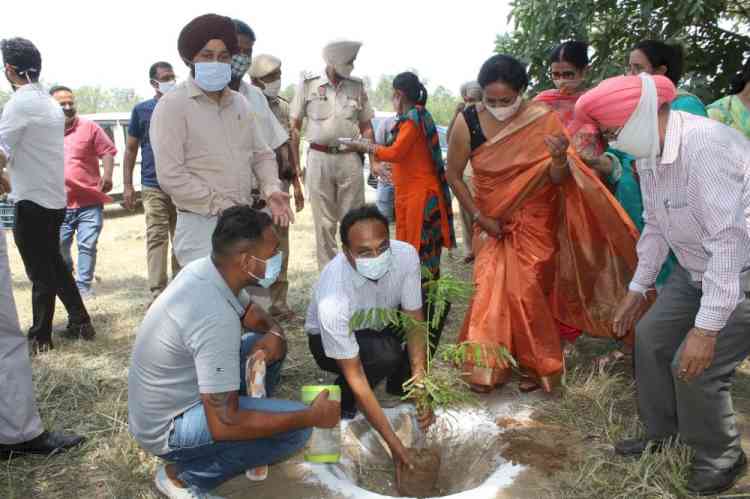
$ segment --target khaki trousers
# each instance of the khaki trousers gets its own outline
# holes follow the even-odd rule
[[[337,236],[338,224],[345,214],[352,209],[361,206],[365,203],[363,165],[358,155],[354,153],[338,154],[328,154],[310,149],[308,153],[305,178],[306,188],[309,194],[313,214],[316,240],[316,248],[319,271],[325,266],[338,253]]]
[[[170,250],[170,243],[173,243],[177,218],[176,209],[169,196],[160,189],[143,187],[142,192],[142,198],[144,207],[146,226],[148,281],[149,289],[154,299],[166,288],[168,281],[168,261],[171,255],[171,266],[173,279],[180,270],[180,266],[174,254],[174,247]]]

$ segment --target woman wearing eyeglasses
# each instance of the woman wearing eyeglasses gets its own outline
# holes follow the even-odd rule
[[[573,122],[574,108],[577,101],[587,90],[586,79],[589,67],[588,43],[580,41],[568,41],[557,46],[550,55],[550,76],[556,88],[544,91],[537,95],[533,100],[545,104],[557,113],[566,128],[570,129]],[[579,128],[571,138],[571,143],[583,160],[596,171],[603,180],[617,174],[613,169],[613,163],[602,156],[607,146],[602,140],[599,132],[595,127],[587,125]]]
[[[557,46],[551,53],[549,58],[551,78],[556,88],[544,91],[535,97],[534,101],[543,103],[556,112],[565,127],[569,130],[573,122],[575,103],[586,91],[586,78],[589,68],[588,43],[580,41],[567,41]],[[612,170],[615,163],[603,156],[606,146],[597,127],[587,125],[579,128],[571,137],[571,144],[585,162],[596,171],[603,180],[616,175]],[[573,344],[581,333],[579,329],[560,323],[559,327],[564,354],[569,355],[573,350]]]

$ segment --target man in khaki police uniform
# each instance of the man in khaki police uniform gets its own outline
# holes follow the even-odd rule
[[[291,124],[289,114],[289,103],[278,95],[281,88],[281,61],[272,55],[260,54],[253,59],[249,72],[253,85],[262,91],[274,116],[285,130],[289,134]],[[280,240],[280,249],[284,255],[281,273],[276,281],[270,288],[271,305],[269,311],[274,317],[288,319],[293,318],[293,313],[289,308],[287,301],[288,285],[287,274],[290,250],[289,243],[289,228],[276,225],[275,228]],[[281,190],[288,193],[291,184],[294,188],[295,209],[298,213],[304,206],[304,197],[299,179],[298,154],[293,154],[289,143],[285,143],[277,153],[277,159],[279,166],[279,177],[282,183]]]
[[[352,41],[336,41],[328,44],[322,52],[326,67],[324,73],[303,79],[291,105],[293,148],[298,149],[300,131],[307,117],[306,137],[310,144],[306,166],[305,181],[312,206],[315,228],[318,266],[320,270],[338,253],[336,237],[338,221],[350,210],[364,204],[364,181],[362,160],[358,154],[337,148],[337,139],[365,137],[373,140],[371,121],[374,113],[369,103],[363,82],[351,75],[361,43]]]

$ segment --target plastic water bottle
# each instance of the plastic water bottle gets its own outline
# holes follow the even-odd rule
[[[304,456],[306,461],[314,463],[338,463],[340,459],[341,445],[341,434],[340,423],[331,429],[313,428],[312,434],[306,446]],[[317,396],[324,390],[328,390],[329,394],[329,400],[341,402],[341,394],[340,387],[335,385],[316,385],[314,386],[303,386],[301,390],[302,402],[307,405],[311,405]]]

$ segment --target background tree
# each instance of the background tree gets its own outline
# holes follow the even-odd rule
[[[106,88],[99,86],[83,86],[73,90],[76,97],[77,108],[79,113],[84,114],[88,114],[106,112],[130,112],[137,103],[143,100],[133,89],[123,88]],[[0,91],[0,109],[9,99],[12,92]],[[55,85],[48,85],[43,83],[44,88],[50,88]]]
[[[497,36],[496,52],[512,54],[524,60],[529,66],[533,92],[552,87],[548,71],[547,59],[550,52],[559,42],[575,39],[588,41],[593,50],[591,79],[595,81],[623,73],[630,50],[637,42],[648,38],[680,43],[685,47],[686,71],[682,86],[697,94],[707,103],[725,94],[729,86],[729,79],[740,70],[745,56],[750,50],[750,37],[747,30],[750,25],[750,0],[731,1],[725,0],[693,0],[686,2],[662,0],[513,0],[510,17],[513,27],[512,33]]]
[[[455,111],[458,101],[458,97],[445,87],[440,84],[428,97],[427,108],[431,113],[436,124],[444,126],[448,125]]]
[[[135,93],[134,89],[116,88],[106,88],[99,86],[83,86],[73,90],[75,95],[78,112],[82,114],[87,114],[107,112],[128,112],[132,110],[135,105],[143,99]]]

